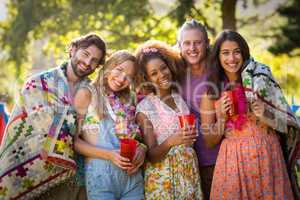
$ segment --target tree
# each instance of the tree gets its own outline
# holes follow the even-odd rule
[[[236,6],[237,0],[223,0],[221,4],[222,18],[222,24],[223,29],[227,29],[236,30],[236,13],[235,15],[236,10]]]
[[[283,53],[289,53],[293,50],[297,48],[300,48],[300,33],[299,35],[300,29],[300,1],[298,0],[293,0],[292,3],[288,4],[286,6],[279,9],[279,14],[287,18],[287,23],[281,27],[281,31],[280,34],[275,35],[276,41],[276,43],[268,49],[272,52],[276,54]]]
[[[74,35],[78,35],[93,31],[100,32],[107,41],[111,49],[118,48],[133,48],[139,43],[158,35],[167,39],[176,37],[171,36],[177,28],[161,17],[155,16],[146,0],[134,1],[117,0],[113,1],[105,0],[100,3],[96,0],[83,1],[71,0],[45,0],[41,1],[33,0],[9,0],[8,19],[6,22],[1,24],[2,31],[0,44],[7,53],[8,57],[8,61],[14,62],[16,67],[16,77],[19,77],[24,63],[27,59],[28,46],[32,40],[48,37],[50,41],[63,50],[65,45],[59,38],[73,32]]]
[[[266,33],[266,26],[259,25],[264,28],[264,32],[253,31],[253,27],[248,24],[256,25],[265,21],[272,22],[272,17],[261,21],[257,13],[249,16],[241,15],[242,11],[239,3],[241,3],[244,9],[249,7],[262,5],[269,0],[209,0],[205,1],[187,0],[176,0],[169,6],[169,10],[161,15],[155,12],[153,4],[157,3],[163,7],[162,0],[153,1],[145,0],[136,1],[116,0],[88,0],[84,1],[76,0],[8,0],[8,17],[6,21],[0,22],[0,47],[3,53],[0,53],[0,61],[4,73],[0,73],[0,83],[12,82],[14,77],[19,83],[23,82],[25,72],[29,71],[35,51],[43,49],[43,54],[51,54],[55,61],[64,59],[66,43],[72,38],[92,31],[100,34],[107,41],[109,50],[120,49],[125,49],[134,50],[138,44],[150,39],[157,39],[162,40],[171,44],[175,44],[177,28],[188,18],[195,18],[201,22],[206,26],[210,36],[215,37],[217,33],[226,28],[235,29],[241,32],[247,39],[251,38],[250,42]],[[46,42],[40,47],[34,48],[33,43],[37,40],[42,40]],[[11,94],[9,88],[3,87],[2,91]]]

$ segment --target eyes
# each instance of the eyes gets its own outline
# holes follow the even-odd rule
[[[232,51],[225,49],[227,50],[221,50],[220,54],[223,56],[230,56],[228,55],[233,54],[235,56],[240,56],[241,54],[241,50],[240,49],[236,49]]]
[[[191,41],[188,40],[183,42],[183,46],[187,47],[192,45],[197,46],[201,46],[203,42],[204,41],[200,40]]]
[[[152,72],[151,71],[150,76],[156,76],[158,74],[155,70],[154,72]]]
[[[162,64],[159,68],[160,69],[152,70],[149,74],[150,77],[154,77],[158,75],[158,71],[163,72],[166,70],[169,70],[168,66],[166,64]]]
[[[96,58],[91,56],[91,54],[86,50],[82,50],[81,53],[81,55],[83,58],[87,58],[92,57],[91,59],[90,65],[93,67],[97,67],[99,64],[100,60]]]
[[[115,75],[117,76],[121,76],[127,80],[127,81],[131,81],[132,80],[134,75],[130,72],[126,72],[123,67],[119,66],[115,67],[114,70],[113,68],[111,72]]]

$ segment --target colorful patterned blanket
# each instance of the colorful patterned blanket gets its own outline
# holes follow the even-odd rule
[[[268,119],[264,121],[270,126],[268,127],[275,129],[280,136],[281,136],[283,151],[284,152],[294,191],[296,196],[300,199],[300,132],[300,128],[299,122],[294,114],[291,110],[285,98],[279,85],[274,78],[269,67],[265,65],[257,62],[252,58],[248,60],[246,65],[242,72],[242,79],[245,92],[247,98],[250,103],[253,99],[258,98],[264,102],[266,110],[264,116]]]
[[[7,126],[2,143],[0,147],[0,199],[27,199],[36,196],[44,191],[70,177],[74,174],[76,166],[74,159],[73,146],[73,136],[75,132],[75,113],[71,105],[72,99],[65,74],[62,69],[67,66],[66,62],[64,65],[34,76],[27,81],[14,108]]]

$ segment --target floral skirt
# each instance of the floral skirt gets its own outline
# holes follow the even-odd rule
[[[175,199],[177,200],[202,199],[202,193],[200,184],[200,180],[198,164],[197,159],[195,152],[193,148],[182,145],[171,148],[164,160],[160,162],[153,164],[146,162],[145,177],[145,199],[166,199],[171,200]]]

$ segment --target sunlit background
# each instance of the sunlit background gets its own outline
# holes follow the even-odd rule
[[[139,43],[152,39],[162,40],[172,45],[176,44],[176,33],[179,26],[188,18],[194,18],[205,24],[212,42],[217,34],[223,29],[228,28],[238,30],[247,40],[251,48],[251,54],[255,59],[268,65],[272,68],[273,73],[282,87],[289,103],[300,104],[300,0],[209,0],[205,1],[199,0],[170,0],[166,1],[160,0],[78,0],[0,0],[0,101],[5,101],[10,111],[15,98],[16,93],[29,75],[55,66],[67,58],[66,48],[71,38],[90,32],[97,32],[107,41],[110,52],[119,49],[128,49],[133,52]]]

